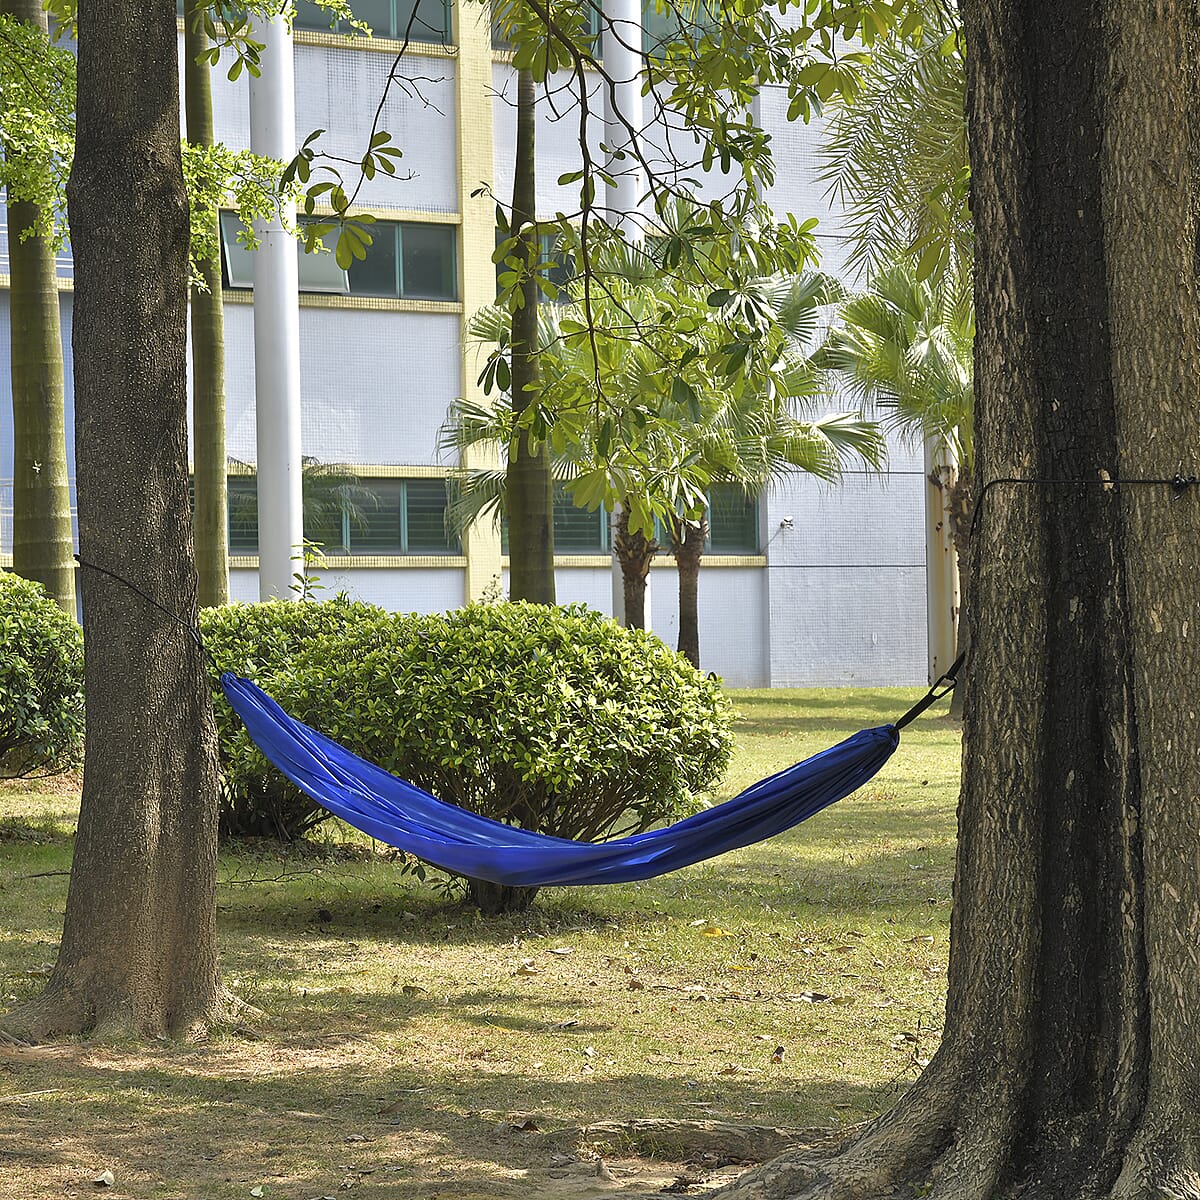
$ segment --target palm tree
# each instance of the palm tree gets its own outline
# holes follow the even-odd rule
[[[974,504],[973,377],[974,310],[969,285],[947,274],[940,282],[920,278],[912,261],[897,261],[876,274],[869,289],[845,302],[839,310],[843,326],[832,332],[814,357],[815,363],[845,383],[860,402],[879,410],[885,425],[918,444],[932,438],[945,452],[946,463],[930,480],[943,491],[951,523],[963,597],[969,593],[969,537]],[[959,612],[958,646],[960,651],[969,645],[969,625],[964,603]]]
[[[815,332],[820,308],[838,293],[835,283],[820,275],[754,281],[729,302],[770,315],[758,337],[758,367],[736,375],[721,366],[729,329],[706,288],[662,273],[649,252],[625,246],[614,249],[594,274],[590,314],[582,302],[541,309],[539,335],[543,365],[543,402],[553,404],[557,382],[564,397],[574,396],[579,378],[595,382],[585,407],[564,400],[548,433],[557,476],[567,481],[576,502],[592,509],[602,503],[621,506],[616,546],[625,579],[628,615],[638,613],[654,537],[650,513],[662,517],[680,572],[680,649],[698,666],[697,580],[707,532],[706,490],[713,483],[734,483],[753,493],[789,471],[804,471],[832,481],[850,456],[877,464],[883,444],[876,425],[848,412],[813,419],[808,410],[825,395],[822,375],[803,354],[804,340]],[[442,434],[442,449],[457,452],[486,441],[509,447],[514,429],[509,411],[459,401],[451,410]],[[501,510],[503,471],[463,473],[450,512],[459,523]],[[506,313],[489,309],[476,315],[472,335],[501,347]],[[655,335],[656,317],[668,303],[673,310],[669,347]],[[681,356],[677,330],[692,329]],[[592,337],[593,327],[608,331],[608,336]],[[690,308],[692,322],[678,320]]]
[[[62,145],[54,139],[63,132],[52,118],[40,123],[23,98],[0,95],[0,182],[8,187],[7,223],[9,252],[14,462],[13,511],[13,570],[42,584],[59,605],[73,616],[76,612],[75,571],[66,444],[64,368],[54,244],[50,228],[57,222],[50,196],[54,171],[61,168]],[[48,51],[48,17],[38,0],[0,0],[0,15],[26,26],[42,52]],[[73,93],[72,80],[55,76],[46,89],[62,96]]]
[[[822,152],[822,177],[829,185],[829,195],[843,206],[850,242],[849,267],[866,269],[868,275],[902,255],[914,261],[922,278],[952,274],[962,281],[970,275],[973,256],[973,230],[969,204],[970,173],[966,133],[964,49],[957,9],[943,0],[926,0],[920,12],[924,34],[919,42],[896,35],[874,47],[853,100],[831,105]]]

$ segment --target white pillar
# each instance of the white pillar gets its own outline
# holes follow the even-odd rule
[[[623,230],[630,241],[641,240],[643,231],[639,222],[628,217],[639,209],[644,187],[642,171],[635,158],[628,154],[622,160],[612,157],[612,152],[630,149],[634,142],[630,130],[640,131],[643,120],[642,73],[642,0],[602,0],[602,60],[606,74],[613,83],[603,85],[605,124],[604,143],[611,152],[606,167],[615,182],[605,187],[605,210],[608,223]],[[614,553],[612,563],[613,617],[622,625],[625,620],[624,587],[620,562]],[[651,629],[651,579],[648,575],[645,596],[645,628]],[[615,511],[610,519],[614,531],[617,515]]]
[[[948,504],[948,486],[954,475],[954,460],[951,452],[941,439],[930,438],[925,441],[926,555],[928,650],[930,682],[938,679],[951,665],[956,653],[959,584],[956,553]],[[933,478],[941,478],[946,486],[938,488]]]
[[[292,598],[293,574],[303,569],[302,487],[297,242],[278,219],[257,225],[260,244],[254,256],[254,320],[260,599]],[[256,153],[288,163],[296,154],[294,67],[292,37],[283,15],[267,21],[255,19],[255,38],[264,44],[260,75],[249,79],[250,147]],[[287,205],[283,219],[294,226],[295,205]]]

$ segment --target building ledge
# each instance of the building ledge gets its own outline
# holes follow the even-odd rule
[[[468,566],[466,556],[452,554],[438,555],[413,555],[328,555],[310,567],[310,572],[318,577],[324,572],[366,568],[373,569],[428,569],[432,568],[462,570]],[[228,567],[232,570],[242,569],[257,570],[259,566],[258,555],[230,555]]]

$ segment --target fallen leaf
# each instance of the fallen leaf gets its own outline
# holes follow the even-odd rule
[[[262,1185],[258,1185],[251,1189],[249,1194],[253,1197],[262,1197],[264,1194],[264,1189]]]
[[[535,976],[540,974],[540,971],[530,963],[522,963],[514,973],[516,976]]]
[[[689,927],[698,927],[706,925],[709,923],[707,918],[701,918],[703,919],[694,920],[689,922]]]
[[[115,1183],[115,1178],[112,1170],[105,1170],[94,1179],[94,1184],[99,1187],[112,1187]]]
[[[779,1044],[774,1051],[771,1057],[771,1063],[783,1063],[785,1052],[785,1047]]]
[[[410,997],[428,991],[424,987],[409,984],[402,987],[401,991],[403,995]]]
[[[714,938],[728,936],[735,936],[734,934],[718,926],[714,926],[703,930],[703,936]]]
[[[579,1020],[571,1018],[551,1025],[550,1028],[555,1029],[566,1029],[577,1026],[580,1024]]]
[[[369,1139],[366,1135],[359,1133],[354,1133],[349,1135],[344,1139],[347,1144],[354,1143],[366,1143]]]
[[[563,956],[575,953],[574,948],[570,947],[556,947],[554,948],[550,948],[547,952],[551,954]]]
[[[629,978],[627,990],[645,990],[645,984],[638,978]]]

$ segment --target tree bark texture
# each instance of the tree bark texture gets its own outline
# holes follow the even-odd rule
[[[645,603],[647,583],[650,569],[659,548],[657,542],[640,532],[635,533],[630,530],[628,509],[622,504],[617,516],[614,544],[615,553],[621,566],[624,599],[625,627],[645,630]]]
[[[194,621],[196,590],[188,500],[185,361],[188,263],[188,208],[181,168],[175,10],[167,0],[91,0],[79,10],[78,136],[68,195],[75,261],[74,351],[81,558],[123,577],[158,603]],[[83,794],[63,935],[57,963],[43,996],[4,1023],[40,1035],[80,1032],[186,1035],[219,1015],[221,1002],[215,943],[216,785],[215,730],[201,653],[182,623],[152,605],[128,586],[85,566],[83,590],[88,725]]]
[[[1200,474],[1200,325],[1196,294],[1196,12],[1181,0],[1070,0],[1054,5],[964,0],[976,247],[978,485],[984,498],[973,549],[973,665],[967,682],[964,767],[945,1032],[933,1062],[899,1104],[826,1156],[792,1153],[739,1180],[726,1194],[737,1198],[927,1196],[963,1200],[1200,1198],[1200,755],[1194,681],[1200,678],[1200,486],[1173,500],[1169,486],[1103,486],[1103,479]],[[1074,484],[987,485],[1007,476],[1078,481]]]
[[[228,523],[224,333],[221,263],[218,257],[197,264],[204,286],[193,286],[190,292],[192,376],[194,497],[196,561],[201,607],[228,604]],[[183,52],[187,141],[194,145],[213,146],[214,140],[210,65],[197,59],[210,46],[200,19],[205,7],[197,0],[188,0]],[[207,218],[219,243],[219,212],[214,209]]]
[[[551,605],[555,603],[554,555],[552,509],[552,479],[548,448],[544,440],[535,452],[530,449],[528,435],[521,432],[510,455],[506,476],[506,501],[509,521],[510,599]],[[535,118],[536,87],[532,74],[526,69],[518,73],[517,117],[512,224],[515,234],[522,239],[522,249],[517,252],[528,264],[538,263],[541,256],[536,221]],[[513,309],[511,335],[511,402],[515,413],[523,413],[532,401],[539,382],[537,311],[539,291],[532,275],[521,284],[521,306]]]
[[[16,573],[43,584],[52,598],[73,617],[76,613],[75,570],[65,432],[65,386],[59,300],[53,247],[43,236],[23,237],[40,219],[35,203],[10,199],[7,211],[10,272],[10,352],[13,407],[14,467],[13,514],[13,568]],[[47,31],[47,16],[38,0],[0,0],[0,13]]]
[[[678,648],[697,669],[700,665],[698,594],[700,567],[708,535],[708,521],[706,515],[697,522],[678,522],[672,533],[672,553],[677,563],[679,595],[679,627]]]

